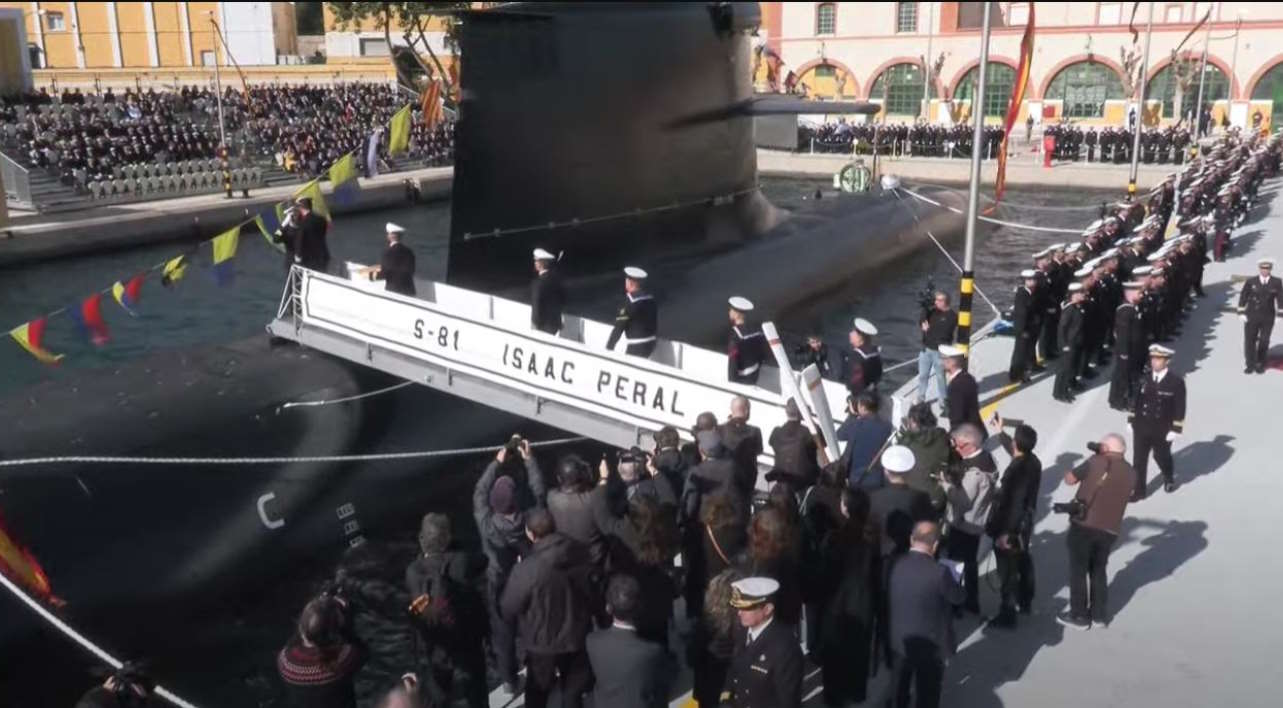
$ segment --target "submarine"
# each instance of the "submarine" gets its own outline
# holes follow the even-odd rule
[[[768,112],[869,112],[871,106],[754,97],[750,77],[752,36],[759,22],[756,3],[517,3],[462,14],[463,63],[447,275],[450,284],[504,294],[523,293],[530,277],[529,254],[535,245],[573,254],[564,267],[572,312],[602,320],[620,295],[618,268],[627,262],[647,266],[661,305],[660,336],[698,344],[717,343],[726,334],[725,298],[735,293],[754,299],[763,315],[787,326],[789,313],[854,280],[875,278],[879,268],[928,244],[923,229],[895,198],[878,192],[823,200],[791,212],[776,207],[759,191],[752,116]],[[133,619],[166,608],[187,622],[198,623],[229,597],[253,599],[298,568],[331,566],[345,548],[366,539],[404,536],[423,512],[437,510],[459,514],[488,455],[410,460],[289,462],[267,465],[50,464],[0,468],[0,512],[6,537],[25,550],[74,626],[106,639],[124,656],[183,654],[185,643]],[[414,385],[360,399],[401,382],[386,375],[263,337],[211,348],[175,350],[37,385],[0,400],[0,458],[12,459],[62,455],[122,455],[142,457],[322,457],[494,445],[518,429],[533,441],[567,436],[502,412]],[[23,610],[0,628],[0,660],[22,654],[25,640],[48,629]],[[961,217],[938,208],[920,213],[926,227],[944,239],[962,233]],[[9,671],[0,696],[38,688]],[[285,407],[291,402],[354,399],[334,405]],[[960,207],[952,191],[933,198]],[[556,450],[538,452],[548,470]]]

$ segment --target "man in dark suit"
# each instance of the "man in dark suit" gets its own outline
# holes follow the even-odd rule
[[[1171,447],[1176,438],[1182,433],[1186,409],[1186,389],[1183,379],[1167,368],[1174,351],[1157,343],[1149,347],[1151,373],[1144,377],[1133,411],[1128,419],[1133,435],[1133,467],[1136,474],[1135,501],[1143,499],[1146,493],[1148,464],[1151,450],[1164,478],[1164,490],[1169,493],[1176,491]]]
[[[737,610],[741,629],[735,633],[736,645],[726,688],[730,695],[730,705],[736,708],[799,708],[802,703],[802,688],[804,661],[793,627],[774,618],[775,608],[773,599],[780,586],[775,579],[751,576],[732,583],[731,606]]]
[[[946,657],[954,651],[953,608],[965,601],[965,593],[954,572],[936,561],[934,555],[939,544],[940,532],[937,524],[925,521],[917,524],[912,531],[910,551],[896,562],[890,573],[888,592],[890,600],[889,617],[891,646],[897,657],[897,708],[907,708],[910,703],[910,688],[916,691],[916,708],[934,708],[939,705]]]
[[[1114,334],[1114,365],[1109,393],[1109,405],[1116,410],[1125,410],[1130,407],[1136,382],[1143,369],[1145,334],[1141,325],[1140,314],[1136,304],[1140,301],[1142,284],[1138,282],[1124,283],[1125,302],[1117,306],[1115,311]]]
[[[326,237],[329,223],[325,218],[312,211],[312,199],[304,196],[296,201],[294,209],[286,218],[273,240],[286,246],[286,268],[296,264],[309,269],[326,272],[329,266],[330,258]]]
[[[785,474],[787,479],[795,491],[799,491],[814,484],[818,479],[819,473],[817,444],[814,436],[802,422],[802,416],[795,401],[790,398],[785,404],[786,422],[772,431],[769,437],[769,443],[773,450],[776,468]]]
[[[974,423],[981,431],[982,437],[987,437],[980,413],[978,398],[978,385],[973,376],[965,370],[965,353],[959,346],[943,345],[939,348],[946,373],[947,382],[947,415],[951,429],[965,423]]]
[[[615,708],[661,708],[668,705],[670,684],[678,672],[675,662],[664,646],[638,637],[635,622],[642,601],[640,584],[633,576],[617,575],[610,580],[606,594],[607,609],[613,619],[611,627],[595,631],[587,637],[586,646],[595,681],[593,693],[594,705]]]
[[[1239,318],[1244,324],[1245,341],[1244,345],[1245,359],[1244,373],[1264,373],[1273,325],[1276,316],[1283,315],[1283,280],[1272,275],[1273,259],[1263,259],[1258,262],[1259,276],[1246,281],[1243,286],[1238,305]]]
[[[565,303],[565,292],[561,278],[554,268],[558,259],[551,253],[541,248],[537,248],[533,251],[535,275],[531,285],[531,319],[533,328],[555,336],[563,327],[562,316]]]
[[[730,418],[718,428],[723,444],[728,450],[737,467],[740,492],[750,499],[756,486],[758,467],[757,458],[764,451],[762,435],[759,428],[748,423],[751,411],[749,399],[737,395],[731,402]]]
[[[1023,285],[1016,288],[1012,317],[1014,341],[1008,379],[1012,382],[1027,382],[1029,378],[1028,370],[1036,363],[1036,346],[1041,325],[1039,282],[1037,271],[1030,269],[1022,272]]]
[[[997,495],[986,523],[986,533],[993,539],[995,559],[1001,586],[1001,610],[989,623],[990,627],[1011,628],[1016,625],[1017,612],[1027,614],[1031,612],[1035,586],[1034,567],[1031,554],[1031,538],[1041,481],[1042,464],[1033,451],[1037,441],[1037,434],[1032,427],[1022,424],[1016,427],[1013,437],[1000,432],[1001,442],[1012,458],[1003,474]],[[1002,430],[1002,420],[997,418],[998,429]]]
[[[387,291],[411,296],[415,295],[414,275],[416,266],[414,252],[401,242],[404,228],[389,221],[386,225],[388,245],[381,258],[380,265],[368,270],[368,275],[371,280],[384,280]]]

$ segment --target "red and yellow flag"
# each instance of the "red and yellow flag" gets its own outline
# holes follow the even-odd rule
[[[1030,80],[1035,22],[1035,3],[1028,3],[1028,21],[1021,43],[1021,55],[1009,104],[1004,121],[1004,131],[1000,145],[995,183],[995,202],[987,209],[986,213],[992,212],[1000,201],[1005,191],[1005,184],[1007,157],[1007,144],[1024,98]]]
[[[35,595],[39,599],[61,604],[52,594],[51,584],[40,565],[28,550],[10,536],[0,516],[0,572]]]
[[[30,354],[43,363],[53,365],[59,363],[65,355],[51,353],[43,347],[43,339],[46,323],[46,319],[42,317],[31,321],[10,331],[10,336]]]
[[[424,90],[421,99],[421,108],[423,124],[429,130],[433,130],[443,117],[443,109],[441,99],[441,83],[433,79]]]

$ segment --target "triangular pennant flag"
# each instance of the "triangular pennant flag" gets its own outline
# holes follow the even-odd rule
[[[46,322],[46,318],[37,318],[10,331],[10,336],[30,354],[43,363],[53,365],[64,359],[64,355],[51,353],[43,347],[43,339]]]
[[[167,287],[172,285],[184,277],[188,263],[186,254],[174,258],[166,262],[162,270],[162,285]]]
[[[317,180],[313,180],[305,185],[294,193],[294,198],[310,198],[312,202],[312,211],[319,214],[324,217],[327,221],[331,221],[331,215]]]
[[[234,276],[233,261],[238,247],[240,226],[237,225],[212,239],[211,243],[213,254],[213,270],[214,276],[219,285],[226,285],[230,283]]]
[[[254,222],[262,235],[270,246],[280,252],[284,253],[286,249],[283,243],[280,243],[275,240],[275,233],[280,228],[279,224],[279,220],[273,210],[267,210],[255,216]]]
[[[133,308],[139,302],[141,295],[141,288],[145,277],[144,273],[133,276],[125,285],[118,281],[112,286],[112,295],[119,306],[132,316],[138,316]]]
[[[103,347],[111,338],[101,311],[101,293],[94,293],[81,302],[80,306],[68,308],[68,314],[76,323],[82,334],[96,346]]]
[[[410,133],[411,111],[410,105],[406,105],[395,113],[391,120],[389,140],[389,155],[395,155],[406,152],[409,146]]]
[[[360,188],[359,184],[355,156],[349,152],[329,167],[329,175],[332,186],[332,196],[338,204],[347,204],[352,202]]]

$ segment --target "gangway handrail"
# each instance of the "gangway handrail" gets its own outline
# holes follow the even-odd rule
[[[0,176],[3,180],[6,198],[21,205],[33,208],[36,206],[32,200],[30,177],[30,171],[19,163],[0,151]]]

